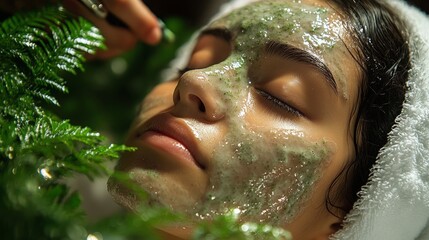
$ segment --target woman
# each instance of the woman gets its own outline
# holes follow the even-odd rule
[[[127,172],[150,196],[151,204],[160,204],[187,215],[193,220],[208,219],[231,209],[238,209],[242,220],[268,223],[288,229],[296,239],[326,239],[332,236],[342,239],[410,239],[418,236],[428,217],[428,195],[423,193],[417,198],[407,202],[416,206],[402,216],[418,213],[420,222],[393,236],[380,235],[380,228],[372,227],[370,219],[388,219],[389,209],[402,207],[401,194],[392,177],[410,172],[420,180],[421,186],[413,185],[420,193],[428,184],[424,169],[396,171],[389,167],[397,162],[389,146],[395,150],[402,124],[398,122],[388,142],[387,137],[401,111],[406,91],[406,79],[410,81],[410,92],[420,91],[412,85],[414,80],[409,78],[410,60],[407,42],[411,40],[405,31],[406,27],[394,11],[382,1],[327,1],[317,0],[295,1],[278,0],[274,1],[243,1],[246,5],[212,22],[199,34],[185,67],[175,79],[158,85],[144,100],[137,118],[131,129],[127,144],[138,147],[137,151],[123,155],[117,167],[118,171]],[[109,185],[111,193],[119,203],[132,209],[139,205],[135,197],[119,184],[112,180]],[[387,143],[387,147],[382,149],[369,180],[369,173],[380,150]],[[398,117],[410,128],[405,112]],[[427,141],[419,151],[428,151]],[[357,192],[365,185],[358,200]],[[404,111],[411,109],[405,102]],[[414,101],[411,94],[408,101]]]

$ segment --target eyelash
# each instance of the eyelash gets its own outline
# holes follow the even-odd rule
[[[287,112],[292,114],[298,117],[302,117],[303,115],[300,111],[290,106],[290,105],[279,99],[260,89],[256,88],[255,89],[255,90],[259,95],[267,100],[273,105],[277,108],[281,109],[282,110],[286,110]]]

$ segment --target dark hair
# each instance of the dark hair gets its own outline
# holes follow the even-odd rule
[[[359,88],[357,107],[354,111],[355,121],[353,131],[353,139],[355,154],[354,158],[349,161],[344,169],[332,184],[327,194],[326,206],[331,213],[336,214],[333,209],[341,209],[346,213],[352,208],[358,197],[357,193],[368,180],[370,171],[376,160],[378,152],[387,143],[387,137],[393,126],[396,118],[401,112],[406,90],[406,83],[410,66],[410,60],[406,29],[405,25],[397,15],[384,1],[378,0],[329,0],[340,13],[345,16],[349,29],[352,34],[351,40],[357,45],[357,49],[348,48],[361,68],[361,80]]]

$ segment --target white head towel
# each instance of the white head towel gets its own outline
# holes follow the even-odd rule
[[[412,67],[408,81],[409,92],[407,92],[402,112],[398,117],[394,128],[389,135],[388,142],[381,150],[368,182],[361,191],[359,199],[350,213],[346,217],[344,228],[336,234],[331,239],[382,240],[388,240],[429,239],[429,227],[428,223],[429,217],[429,17],[400,0],[387,0],[406,22],[409,28],[410,37],[409,41]]]
[[[388,142],[381,150],[368,182],[359,193],[359,199],[344,221],[344,228],[330,238],[337,240],[409,240],[413,239],[424,240],[429,239],[429,17],[400,0],[385,0],[396,9],[399,14],[408,24],[410,37],[409,42],[411,53],[412,69],[409,76],[408,83],[409,90],[406,95],[404,106],[393,129],[389,135]],[[164,72],[164,79],[168,80],[175,74],[171,70],[184,67],[195,41],[197,35],[196,33],[190,42],[179,51],[178,58],[173,61],[170,70]],[[223,6],[216,17],[255,0],[235,0]]]

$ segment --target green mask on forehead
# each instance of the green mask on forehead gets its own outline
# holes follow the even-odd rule
[[[300,3],[281,1],[261,1],[254,3],[232,12],[232,13],[210,25],[210,27],[226,27],[236,35],[234,43],[234,50],[243,54],[250,60],[256,57],[255,55],[260,52],[260,48],[270,41],[284,42],[286,39],[289,44],[301,47],[320,56],[328,50],[333,48],[338,41],[343,26],[340,20],[333,21],[330,18],[330,12],[327,8],[305,5]]]

